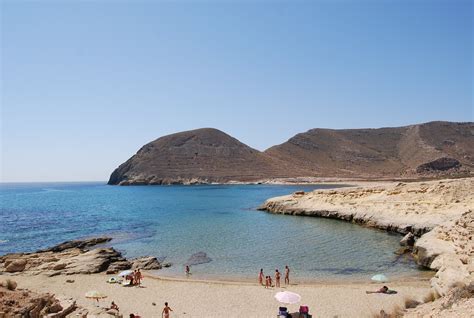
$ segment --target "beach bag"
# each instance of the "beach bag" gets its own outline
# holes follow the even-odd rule
[[[308,306],[304,305],[300,306],[299,312],[301,313],[305,313],[305,314],[309,313],[309,309]]]

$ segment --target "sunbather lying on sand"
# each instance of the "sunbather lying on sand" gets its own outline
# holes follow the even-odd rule
[[[367,294],[379,293],[388,294],[396,294],[397,292],[393,290],[389,290],[387,286],[383,286],[383,287],[376,291],[366,291]]]

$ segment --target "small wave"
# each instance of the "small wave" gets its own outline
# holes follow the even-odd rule
[[[0,240],[0,244],[5,244],[6,243],[10,241],[8,240]]]

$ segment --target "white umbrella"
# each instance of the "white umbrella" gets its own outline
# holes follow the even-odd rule
[[[301,301],[301,296],[295,293],[287,291],[282,291],[284,292],[279,292],[274,296],[279,302],[289,304],[293,304],[297,303]]]
[[[97,301],[97,307],[99,303],[99,299],[102,299],[107,297],[106,295],[97,291],[90,291],[85,294],[86,299],[87,298],[94,299]]]
[[[119,274],[118,275],[119,277],[123,277],[131,274],[134,272],[131,270],[126,270],[124,271],[123,271]]]
[[[387,282],[390,280],[383,274],[379,274],[375,275],[371,278],[373,281],[380,282]]]

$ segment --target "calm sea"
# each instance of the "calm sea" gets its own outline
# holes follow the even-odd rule
[[[2,184],[0,190],[0,254],[32,251],[51,246],[66,240],[101,235],[111,235],[114,239],[111,244],[129,257],[152,255],[174,265],[158,272],[163,275],[183,275],[183,265],[192,254],[202,251],[212,258],[212,262],[191,267],[194,278],[254,278],[262,266],[270,275],[276,268],[283,269],[287,263],[298,278],[313,279],[364,278],[382,272],[391,275],[410,275],[419,272],[413,262],[403,259],[397,259],[394,252],[398,247],[399,236],[335,220],[306,217],[275,215],[255,210],[268,198],[291,193],[297,190],[310,190],[332,186],[240,185],[161,186],[140,186],[130,187],[108,186],[102,183],[37,183],[33,184]]]

